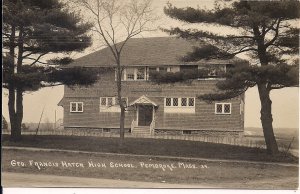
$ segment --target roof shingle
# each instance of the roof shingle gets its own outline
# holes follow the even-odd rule
[[[121,65],[126,66],[136,66],[143,65],[152,66],[173,65],[177,65],[188,64],[181,61],[180,58],[188,52],[192,51],[193,46],[200,46],[193,42],[182,39],[173,37],[153,37],[151,38],[133,38],[128,40],[122,51],[121,56]],[[114,59],[112,54],[109,48],[105,48],[100,50],[77,59],[68,66],[96,67],[103,67],[108,66],[115,65]],[[197,62],[197,64],[228,64],[233,60],[220,60],[214,59],[212,60],[202,60]],[[117,44],[120,46],[121,42]]]

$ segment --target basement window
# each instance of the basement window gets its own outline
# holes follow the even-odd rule
[[[192,134],[192,131],[190,130],[184,130],[182,131],[185,136],[187,134],[188,135]]]
[[[104,128],[103,131],[104,133],[108,133],[112,131],[108,128]]]

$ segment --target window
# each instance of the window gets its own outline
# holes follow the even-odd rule
[[[189,98],[189,106],[194,106],[194,98]]]
[[[100,105],[102,106],[106,106],[106,98],[101,98],[101,102]]]
[[[109,133],[111,130],[108,128],[103,128],[103,132],[105,133]]]
[[[149,72],[156,72],[157,70],[157,68],[155,67],[149,67]]]
[[[113,104],[113,99],[114,98],[110,97],[108,98],[107,99],[107,106],[112,106]]]
[[[173,106],[178,106],[178,98],[173,98]]]
[[[215,106],[215,114],[231,114],[231,103],[216,103]]]
[[[115,103],[115,97],[101,97],[100,100],[100,106],[105,107],[109,107],[114,105]]]
[[[222,114],[223,110],[223,105],[221,104],[217,104],[216,107],[216,113]]]
[[[122,101],[125,107],[129,106],[128,105],[128,99],[126,98],[122,98]]]
[[[181,106],[187,106],[187,98],[182,98],[181,101]]]
[[[70,102],[70,112],[83,112],[83,102]]]
[[[125,107],[127,107],[128,103],[128,98],[126,97],[122,97],[122,101]],[[115,98],[116,103],[115,104],[115,105],[119,105],[119,103],[118,98]]]
[[[119,104],[117,98],[113,97],[101,97],[100,100],[100,106],[103,107],[111,107]],[[126,97],[122,97],[122,100],[124,103],[126,107],[128,104],[128,98]]]
[[[231,108],[230,104],[224,104],[224,113],[230,114],[231,110]]]
[[[182,130],[183,134],[192,134],[192,131],[190,130],[183,130],[183,132]]]
[[[145,68],[137,68],[137,80],[145,80]]]
[[[167,69],[169,68],[165,67],[159,67],[159,72],[167,72]]]
[[[166,98],[166,106],[171,106],[171,98]]]
[[[180,98],[174,97],[176,98],[165,98],[165,106],[170,107],[194,107],[195,105],[195,98],[189,98],[183,97],[185,98]]]
[[[126,71],[126,80],[134,80],[135,75],[134,77],[134,70],[136,69],[132,68],[127,68]]]
[[[131,67],[129,68],[124,69],[124,80],[130,81],[137,80],[146,80],[146,67],[142,67],[136,68]]]

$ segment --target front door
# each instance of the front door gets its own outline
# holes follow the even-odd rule
[[[153,114],[153,106],[145,105],[140,105],[138,108],[138,125],[141,126],[150,126],[151,122],[152,122]]]

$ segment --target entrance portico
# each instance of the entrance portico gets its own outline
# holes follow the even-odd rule
[[[128,105],[131,106],[135,106],[136,108],[136,120],[134,120],[132,121],[131,130],[133,132],[143,132],[143,133],[147,132],[148,134],[152,132],[154,128],[155,124],[155,107],[159,106],[154,102],[144,95],[143,95],[133,102]]]

